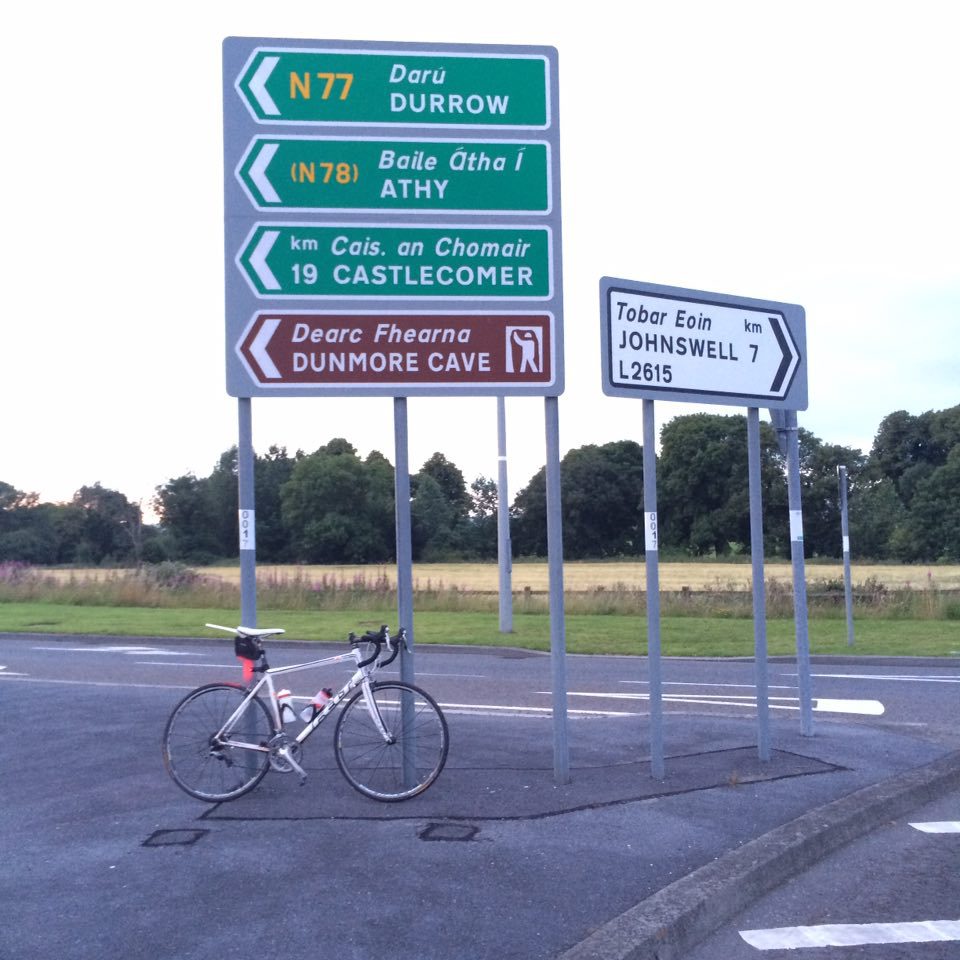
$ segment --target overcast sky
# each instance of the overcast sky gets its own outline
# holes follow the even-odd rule
[[[205,476],[237,436],[237,401],[226,395],[224,361],[221,45],[224,36],[550,45],[559,52],[566,365],[566,391],[560,401],[561,449],[641,436],[641,404],[601,394],[598,282],[603,275],[803,305],[806,311],[810,405],[799,422],[825,441],[868,449],[882,417],[899,408],[915,413],[960,404],[960,311],[957,99],[960,65],[948,6],[938,2],[666,3],[375,2],[335,3],[229,0],[143,5],[91,2],[18,5],[1,64],[6,128],[0,170],[5,187],[3,280],[6,292],[0,479],[49,500],[68,500],[79,486],[99,482],[147,505],[157,486],[188,471]],[[343,435],[364,455],[377,448],[394,461],[391,399],[269,399],[253,402],[254,443],[259,453],[272,444],[308,451]],[[410,462],[414,469],[439,449],[471,478],[497,475],[496,404],[491,398],[410,400]],[[507,400],[511,497],[544,462],[543,400]],[[697,408],[659,402],[659,423]]]

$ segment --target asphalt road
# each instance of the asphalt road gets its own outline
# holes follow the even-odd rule
[[[943,960],[960,958],[960,790],[885,823],[866,836],[835,853],[736,916],[689,955],[689,960],[842,960]]]
[[[253,793],[230,804],[207,806],[181,793],[163,771],[158,744],[166,717],[183,692],[205,681],[238,678],[230,639],[209,641],[103,640],[33,635],[0,637],[0,715],[4,816],[0,822],[0,958],[243,957],[330,952],[346,958],[552,958],[575,946],[604,924],[696,869],[820,804],[939,758],[960,746],[956,720],[960,664],[814,664],[815,737],[800,736],[795,669],[789,662],[770,664],[774,758],[766,765],[756,761],[752,662],[664,661],[666,779],[650,776],[646,660],[571,656],[567,662],[572,783],[554,782],[550,657],[511,650],[417,650],[415,679],[441,702],[450,722],[451,751],[446,770],[428,793],[404,804],[383,805],[356,795],[338,773],[325,726],[308,742],[310,781],[301,789],[294,778],[271,773]],[[338,667],[291,688],[303,697],[346,676]],[[302,645],[272,644],[273,666],[307,659]]]

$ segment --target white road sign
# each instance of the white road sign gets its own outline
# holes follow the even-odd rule
[[[605,394],[704,403],[805,409],[807,405],[804,323],[803,307],[793,305],[603,278],[601,285],[603,384]]]

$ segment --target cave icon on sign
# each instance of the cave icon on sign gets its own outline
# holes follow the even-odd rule
[[[540,327],[528,326],[507,326],[505,330],[506,344],[506,373],[511,374],[542,374],[544,361],[543,352],[543,331]]]

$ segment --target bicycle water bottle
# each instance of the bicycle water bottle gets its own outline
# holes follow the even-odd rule
[[[283,723],[288,723],[293,721],[296,717],[292,704],[290,689],[281,689],[276,695],[282,724]]]
[[[325,707],[328,701],[332,698],[333,692],[331,688],[323,688],[318,691],[310,705],[301,712],[300,717],[305,722],[309,722],[317,716]]]

